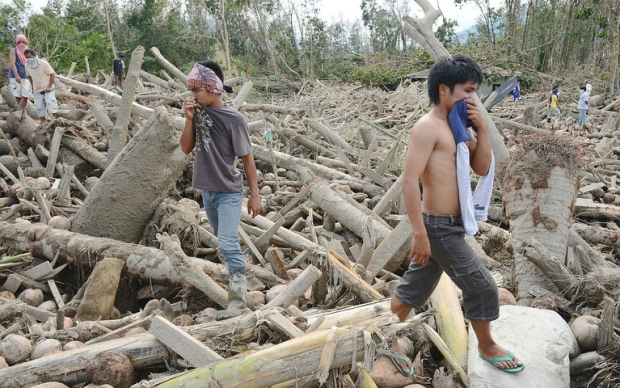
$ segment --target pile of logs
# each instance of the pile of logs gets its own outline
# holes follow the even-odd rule
[[[430,108],[424,83],[403,84],[393,92],[318,81],[301,85],[296,94],[266,98],[252,94],[252,81],[239,79],[227,80],[239,91],[225,99],[248,118],[265,211],[253,220],[244,209],[239,234],[248,264],[248,304],[253,313],[216,323],[214,311],[227,307],[227,271],[218,255],[218,243],[200,207],[200,193],[191,187],[191,157],[180,152],[178,141],[184,121],[180,104],[188,94],[185,75],[152,48],[152,52],[166,70],[159,77],[140,70],[144,49],[134,50],[123,89],[112,86],[104,73],[102,85],[80,82],[93,78],[57,76],[57,94],[61,105],[60,118],[39,127],[31,105],[21,121],[13,112],[17,106],[6,88],[2,89],[0,167],[0,387],[34,386],[53,381],[67,386],[160,387],[282,387],[347,386],[382,387],[467,385],[465,326],[455,288],[444,279],[425,310],[401,323],[389,312],[389,297],[406,267],[412,232],[401,201],[400,179],[409,129]],[[544,117],[545,93],[529,93],[515,106],[507,99],[490,112],[498,134],[512,154],[526,155],[538,136],[537,156],[548,161],[552,142],[578,143],[581,150],[573,155],[584,164],[540,164],[537,172],[508,163],[504,181],[498,179],[489,222],[479,222],[480,234],[468,240],[502,287],[503,301],[556,310],[572,323],[579,317],[593,324],[596,334],[580,343],[583,352],[593,352],[570,368],[577,382],[599,371],[595,381],[611,381],[603,370],[613,370],[613,357],[603,357],[617,344],[620,325],[615,308],[620,294],[617,249],[620,243],[620,188],[618,184],[617,103],[594,96],[587,128],[576,128],[576,104],[565,103],[562,119],[547,123]],[[398,354],[411,358],[416,375],[407,377],[398,372]],[[516,196],[536,204],[538,212],[522,210]],[[543,169],[548,188],[532,178]],[[545,208],[554,202],[559,211],[548,214]],[[274,141],[266,142],[267,129]]]

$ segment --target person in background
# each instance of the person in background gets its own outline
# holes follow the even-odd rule
[[[517,104],[520,97],[520,86],[518,80],[517,83],[512,93],[514,101],[514,105],[516,105]]]
[[[55,94],[54,84],[55,76],[55,71],[47,61],[38,58],[34,50],[26,49],[25,56],[27,61],[26,66],[26,71],[33,88],[35,106],[37,108],[41,124],[45,124],[47,112],[55,118],[57,118],[58,106]]]
[[[14,43],[15,47],[10,50],[9,56],[10,62],[9,75],[9,86],[12,94],[15,98],[17,102],[19,111],[17,116],[21,118],[29,98],[33,98],[31,84],[27,76],[25,67],[26,63],[26,58],[24,53],[28,48],[28,40],[24,35],[20,34],[16,38]]]
[[[227,309],[216,312],[216,320],[222,320],[250,312],[246,305],[247,282],[245,258],[240,246],[238,234],[243,200],[243,175],[236,167],[237,158],[241,158],[250,192],[246,210],[253,218],[261,213],[261,204],[257,180],[257,173],[246,119],[235,108],[225,105],[221,97],[223,91],[233,91],[230,87],[223,85],[223,72],[219,65],[211,60],[195,64],[188,76],[188,88],[193,95],[186,99],[183,105],[186,118],[180,141],[182,151],[187,154],[195,150],[192,186],[197,189],[201,190],[204,207],[210,224],[217,238],[222,255],[228,266],[229,278],[228,301]]]
[[[124,54],[119,54],[117,60],[116,58],[113,62],[113,85],[122,87],[122,84],[125,77],[125,73]]]
[[[554,86],[552,90],[549,95],[549,98],[547,106],[548,107],[547,118],[547,122],[549,123],[551,122],[551,118],[556,117],[561,117],[561,113],[559,109],[560,107],[558,101],[558,95],[559,91],[558,86]]]
[[[583,129],[585,127],[587,120],[587,112],[589,105],[591,86],[592,85],[588,84],[584,87],[580,87],[581,95],[578,103],[579,115],[579,121],[578,125]]]

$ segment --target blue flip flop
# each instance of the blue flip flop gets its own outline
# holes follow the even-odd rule
[[[509,351],[509,356],[507,357],[499,357],[491,359],[486,359],[483,355],[479,353],[480,358],[488,362],[496,368],[508,373],[517,373],[523,370],[525,366],[523,364],[517,367],[511,368],[500,368],[495,365],[495,363],[501,362],[512,361],[514,360],[514,355],[512,351]]]
[[[409,371],[405,371],[401,365],[396,361],[398,360],[405,361],[405,364],[406,363],[410,362],[409,358],[403,355],[399,354],[393,354],[388,357],[390,358],[397,369],[403,376],[408,377],[409,377],[413,375],[415,370],[413,364],[411,367]]]

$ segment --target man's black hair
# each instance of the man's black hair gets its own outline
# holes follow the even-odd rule
[[[585,91],[586,90],[586,86],[580,86],[580,88],[578,89]]]
[[[558,89],[558,86],[553,86],[552,90],[554,90]]]
[[[439,87],[442,83],[449,87],[452,93],[456,84],[465,83],[471,80],[479,85],[482,83],[483,78],[481,69],[478,64],[471,59],[459,54],[448,58],[441,59],[432,66],[429,72],[427,87],[430,101],[435,105],[439,104]]]
[[[212,70],[221,81],[224,82],[224,74],[219,64],[211,60],[205,60],[207,61],[199,62],[199,64]],[[223,87],[226,92],[232,93],[233,91],[232,87],[225,85]]]
[[[126,56],[124,54],[120,54],[119,57],[119,58],[123,58]]]
[[[36,55],[36,54],[34,50],[32,49],[27,49],[24,51],[24,55],[28,54],[33,55],[37,56]]]

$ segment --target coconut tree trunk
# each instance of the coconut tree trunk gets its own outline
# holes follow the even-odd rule
[[[172,118],[163,107],[158,107],[153,116],[115,159],[102,176],[98,183],[75,215],[71,229],[73,232],[116,239],[120,241],[137,243],[141,238],[144,228],[157,208],[166,196],[185,167],[189,157],[182,152],[178,145],[180,133],[173,130],[174,123]]]
[[[578,177],[574,159],[564,154],[566,145],[556,143],[554,138],[546,138],[532,141],[522,155],[515,157],[507,169],[503,184],[505,213],[510,225],[510,230],[514,237],[524,240],[532,238],[542,243],[552,256],[559,258],[565,264],[569,232],[571,227],[574,207],[578,190]],[[520,304],[526,304],[532,299],[527,290],[536,285],[555,292],[555,288],[536,266],[519,253],[515,253],[515,282]]]

